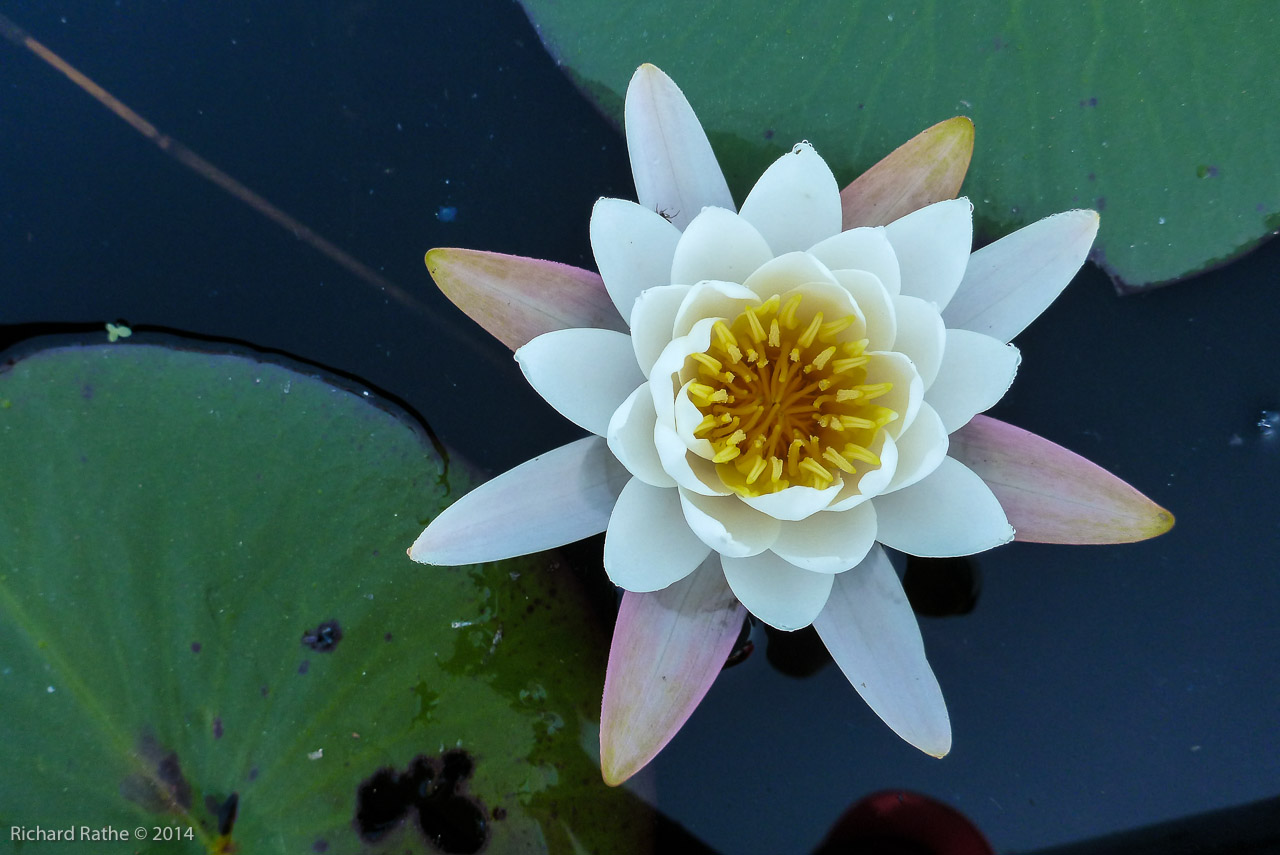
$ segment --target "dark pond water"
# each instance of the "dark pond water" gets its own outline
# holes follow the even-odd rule
[[[595,198],[633,194],[622,137],[569,86],[514,3],[360,2],[7,2],[0,9],[151,120],[414,295],[422,311],[389,299],[176,163],[33,57],[0,42],[0,336],[6,344],[45,328],[116,320],[250,342],[353,374],[421,412],[446,445],[494,474],[578,435],[526,387],[508,351],[469,322],[434,291],[421,260],[429,246],[455,245],[550,258],[591,268],[586,225]],[[1174,532],[1150,543],[1104,548],[1011,545],[974,562],[981,586],[975,608],[965,616],[922,619],[926,646],[951,710],[956,748],[941,762],[917,753],[882,726],[833,667],[799,679],[771,665],[762,632],[747,663],[725,672],[690,722],[653,765],[650,786],[661,809],[719,852],[809,852],[845,806],[878,789],[905,788],[929,794],[966,813],[1001,852],[1034,850],[1280,796],[1280,423],[1280,244],[1273,243],[1234,265],[1148,295],[1120,298],[1091,266],[1018,342],[1024,357],[1019,379],[995,415],[1077,450],[1144,490],[1179,517]]]

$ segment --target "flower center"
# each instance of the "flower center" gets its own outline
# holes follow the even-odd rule
[[[704,416],[693,435],[711,442],[717,470],[726,487],[744,496],[759,496],[799,484],[824,490],[834,482],[836,469],[852,475],[880,466],[880,458],[871,450],[880,428],[899,417],[896,411],[873,403],[893,387],[889,382],[867,383],[867,366],[874,356],[865,352],[867,339],[853,339],[854,314],[826,322],[820,310],[806,316],[801,312],[802,294],[792,293],[784,305],[779,295],[747,308],[732,321],[716,321],[708,350],[690,355],[698,375],[688,385],[688,397]]]

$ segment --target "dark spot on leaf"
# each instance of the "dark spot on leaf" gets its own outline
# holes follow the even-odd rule
[[[264,698],[268,696],[269,692],[269,688],[266,684],[260,687],[260,695]]]
[[[312,852],[321,853],[328,851],[328,842],[323,839],[317,839],[312,846]]]
[[[192,804],[192,788],[182,773],[176,752],[168,751],[150,734],[146,733],[140,738],[137,753],[147,766],[146,771],[130,774],[121,783],[121,794],[127,799],[134,802],[155,813],[177,813],[189,811]]]
[[[417,756],[403,773],[391,768],[380,769],[358,787],[355,827],[361,838],[368,843],[376,843],[407,822],[415,813],[417,828],[434,851],[456,855],[481,852],[488,840],[488,812],[480,800],[467,794],[467,783],[474,769],[474,760],[462,750],[450,750],[437,757]]]
[[[258,777],[259,771],[257,767],[252,767],[249,772],[247,776],[247,781],[254,781]]]
[[[1197,177],[1202,179],[1216,177],[1219,171],[1216,166],[1205,164],[1199,164],[1196,169],[1196,173]]]
[[[392,633],[388,632],[384,635],[384,640],[387,642],[391,642],[393,638],[393,637]]]
[[[213,723],[212,731],[215,739],[220,739],[223,735],[223,725],[220,717],[215,717]]]
[[[302,660],[298,666],[297,673],[301,675],[305,675],[309,670],[309,660]]]
[[[764,139],[769,140],[773,139],[775,132],[773,128],[769,128],[764,131],[763,135]]]
[[[332,652],[344,636],[336,619],[322,623],[313,630],[308,630],[303,633],[301,643],[312,650],[321,653]]]
[[[91,400],[94,396],[94,388],[92,384],[87,384],[87,383],[82,386],[81,393],[81,397],[86,400]]]
[[[238,808],[238,793],[232,793],[222,803],[212,796],[206,796],[206,806],[210,813],[216,817],[218,834],[225,836],[231,833],[236,819]]]
[[[504,820],[507,815],[507,810],[501,806],[497,806],[492,809],[491,815],[494,820],[499,821]],[[587,783],[584,780],[584,785]]]
[[[1095,201],[1095,209],[1100,212],[1106,208],[1106,198],[1102,196],[1098,196]]]
[[[904,590],[913,609],[919,615],[935,617],[968,614],[976,607],[981,587],[980,576],[977,567],[973,561],[967,558],[949,558],[941,559],[908,557],[903,578]]]
[[[190,646],[192,652],[198,654],[201,650],[202,646],[200,642],[192,642]]]

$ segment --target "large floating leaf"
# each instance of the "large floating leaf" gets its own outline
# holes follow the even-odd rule
[[[254,359],[141,345],[113,345],[39,351],[0,372],[0,818],[6,828],[74,829],[75,843],[29,842],[31,851],[186,853],[469,853],[487,838],[487,852],[642,850],[642,818],[626,794],[605,788],[593,757],[605,646],[569,570],[539,558],[476,567],[423,569],[404,554],[424,523],[460,486],[415,425],[321,379]],[[81,826],[143,831],[144,840],[100,844],[79,838]],[[181,840],[150,841],[157,826],[179,836]]]
[[[522,0],[546,45],[582,88],[615,118],[621,116],[622,94],[638,63],[655,62],[683,87],[713,141],[739,200],[769,161],[798,140],[811,139],[845,183],[919,131],[955,114],[969,115],[977,127],[975,155],[963,191],[973,199],[980,228],[993,238],[1050,213],[1075,207],[1095,207],[1104,214],[1094,257],[1120,283],[1131,287],[1177,279],[1239,255],[1280,225],[1280,118],[1271,89],[1280,72],[1280,15],[1273,3],[1049,3],[1003,0],[951,3],[911,0],[889,4],[823,0],[715,0],[698,4],[577,0]]]

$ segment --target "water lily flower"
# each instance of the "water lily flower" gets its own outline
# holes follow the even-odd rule
[[[915,619],[884,547],[918,556],[967,556],[1018,539],[1057,542],[1122,542],[1160,534],[1173,517],[1116,477],[1049,441],[979,414],[997,402],[1013,382],[1020,355],[1008,342],[1049,305],[1082,265],[1099,226],[1095,211],[1071,211],[1044,219],[972,254],[972,204],[956,195],[972,149],[972,125],[962,117],[936,125],[892,154],[843,191],[814,147],[803,141],[769,167],[737,210],[705,134],[683,94],[663,72],[646,64],[635,73],[625,101],[626,134],[639,202],[601,198],[590,217],[590,236],[600,276],[565,265],[463,250],[431,250],[426,259],[434,278],[454,301],[512,348],[530,384],[561,413],[593,435],[528,461],[463,497],[431,523],[410,549],[411,558],[429,564],[476,563],[547,549],[604,531],[604,570],[624,592],[606,675],[601,726],[602,767],[606,781],[618,784],[647,763],[686,720],[720,670],[747,613],[781,630],[814,627],[855,689],[896,733],[930,755],[945,756],[951,745],[950,722]]]

